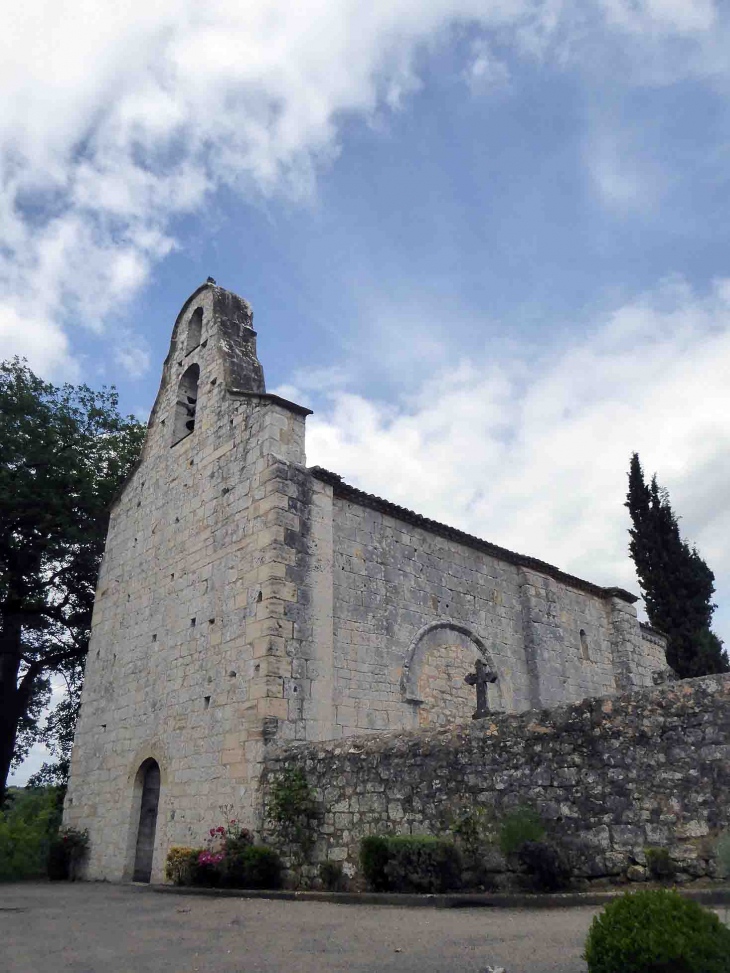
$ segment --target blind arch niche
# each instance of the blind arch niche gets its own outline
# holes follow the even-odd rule
[[[190,317],[188,325],[186,347],[186,355],[200,344],[202,335],[203,309],[199,306]]]

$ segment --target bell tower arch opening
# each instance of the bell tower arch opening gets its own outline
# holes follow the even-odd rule
[[[200,373],[200,368],[198,364],[191,364],[182,375],[179,384],[174,419],[173,439],[172,446],[192,433],[194,429],[198,395],[198,389]]]

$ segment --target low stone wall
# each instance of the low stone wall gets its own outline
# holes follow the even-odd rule
[[[625,875],[640,879],[646,846],[666,847],[678,868],[680,882],[716,872],[711,850],[715,834],[728,827],[730,815],[730,675],[699,678],[615,697],[595,698],[549,710],[534,710],[515,715],[499,714],[467,725],[354,737],[322,743],[293,744],[270,751],[265,761],[261,793],[265,804],[272,783],[285,769],[302,769],[312,789],[317,805],[313,862],[341,861],[349,875],[357,875],[359,840],[367,834],[443,834],[449,817],[477,804],[494,823],[519,805],[531,805],[541,814],[551,834],[580,850],[580,873],[589,878]],[[496,855],[491,866],[496,873],[507,868]]]

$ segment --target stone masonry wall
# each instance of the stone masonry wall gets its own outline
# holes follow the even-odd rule
[[[479,655],[498,673],[498,682],[489,688],[489,709],[512,712],[652,685],[651,672],[664,666],[660,634],[650,643],[643,639],[630,594],[575,584],[483,551],[373,507],[340,495],[337,484],[328,487],[332,505],[333,596],[332,613],[334,724],[332,738],[363,731],[415,727],[434,720],[426,713],[447,697],[433,670],[448,658],[460,671],[452,673],[453,698],[447,709],[465,718],[469,713],[463,677]]]
[[[525,803],[537,809],[554,835],[579,842],[586,851],[586,876],[618,875],[634,862],[643,863],[645,846],[665,846],[680,868],[679,881],[713,871],[708,851],[712,837],[730,825],[730,676],[711,676],[611,698],[595,698],[553,709],[506,715],[443,728],[350,737],[346,740],[286,747],[270,751],[265,762],[263,795],[285,769],[301,768],[313,790],[317,806],[315,861],[342,861],[350,875],[357,874],[359,839],[368,834],[440,834],[450,814],[471,807],[483,807],[494,820]]]
[[[466,677],[474,671],[476,652],[465,650],[460,646],[442,645],[435,647],[427,656],[422,667],[418,684],[419,694],[424,702],[418,709],[418,719],[420,728],[432,725],[448,725],[468,721],[474,712],[475,702],[474,688],[466,682]]]
[[[91,841],[87,877],[115,880],[132,877],[145,771],[159,766],[160,791],[151,880],[161,880],[166,852],[171,844],[197,844],[227,804],[249,828],[260,824],[257,788],[267,748],[289,741],[336,740],[353,734],[469,722],[476,695],[463,681],[479,656],[499,675],[488,691],[490,711],[517,712],[651,684],[652,670],[663,667],[662,635],[639,628],[631,594],[575,579],[546,564],[504,550],[347,487],[335,473],[305,467],[304,422],[309,410],[266,393],[250,305],[210,280],[187,300],[176,320],[142,456],[111,511],[106,550],[99,575],[83,695],[64,814],[65,824],[89,829]]]
[[[220,805],[231,803],[247,824],[254,824],[255,795],[269,722],[288,719],[294,655],[303,639],[286,613],[299,594],[285,576],[297,559],[299,521],[291,495],[299,490],[288,471],[304,461],[304,411],[263,393],[248,305],[213,285],[197,292],[178,318],[141,460],[112,509],[106,551],[99,576],[80,718],[77,728],[64,816],[65,824],[90,830],[90,850],[87,877],[116,880],[132,877],[145,766],[159,764],[161,785],[151,880],[160,882],[169,845],[198,843],[211,822],[219,823]],[[194,431],[177,443],[174,429],[180,377],[193,363],[200,369]],[[185,341],[192,313],[199,308],[203,311],[200,343]],[[230,388],[252,373],[255,390]]]

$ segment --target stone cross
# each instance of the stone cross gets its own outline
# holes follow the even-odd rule
[[[465,678],[465,682],[469,685],[475,686],[477,695],[477,709],[471,718],[475,719],[485,718],[488,714],[487,685],[496,682],[498,678],[497,673],[488,669],[482,659],[477,659],[475,669],[475,673],[468,674]]]

